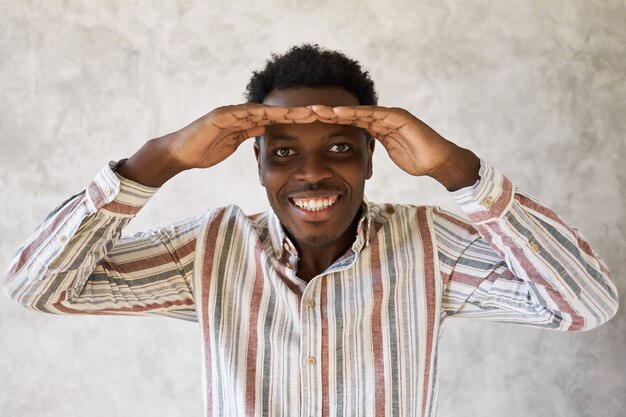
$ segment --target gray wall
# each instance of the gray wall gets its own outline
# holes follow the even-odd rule
[[[217,106],[242,101],[242,91],[252,70],[261,67],[271,51],[281,52],[305,40],[341,50],[362,61],[377,82],[382,105],[405,107],[449,138],[500,167],[516,184],[545,202],[582,231],[611,268],[623,294],[624,289],[626,224],[625,129],[626,80],[626,6],[624,1],[325,1],[158,1],[0,0],[1,31],[0,40],[0,190],[0,269],[5,270],[17,247],[55,205],[87,184],[100,167],[110,160],[128,156],[148,139],[175,130]],[[2,296],[0,300],[0,415],[5,416],[201,416],[199,331],[194,324],[155,318],[65,317],[29,313]],[[577,335],[480,322],[452,321],[443,339],[440,366],[440,416],[626,416],[626,312],[622,308],[618,317],[599,329]],[[131,231],[152,227],[197,214],[206,208],[236,202],[249,212],[262,211],[268,203],[256,177],[252,148],[248,141],[230,160],[213,169],[186,173],[167,184],[131,225]],[[379,146],[374,175],[367,188],[369,200],[435,204],[459,212],[442,187],[430,180],[410,178],[394,166]]]

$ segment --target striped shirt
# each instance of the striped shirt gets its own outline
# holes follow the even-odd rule
[[[8,271],[5,290],[14,300],[35,311],[65,314],[155,314],[199,322],[202,335],[205,416],[435,416],[437,404],[437,359],[439,337],[449,317],[479,318],[565,331],[588,330],[605,322],[617,313],[618,295],[607,268],[577,231],[563,222],[555,213],[513,186],[507,178],[483,160],[478,183],[451,194],[472,222],[434,207],[365,203],[353,246],[324,272],[307,282],[297,277],[298,253],[273,212],[246,216],[236,205],[210,210],[199,216],[153,231],[122,237],[123,229],[157,190],[129,181],[105,167],[85,190],[59,206],[20,249]]]

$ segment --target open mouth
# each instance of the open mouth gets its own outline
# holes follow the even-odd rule
[[[290,198],[289,200],[297,207],[303,210],[311,212],[315,212],[319,211],[324,210],[335,205],[339,199],[339,195],[332,195],[334,196],[329,196],[314,198]]]

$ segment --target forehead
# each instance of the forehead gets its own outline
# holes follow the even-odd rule
[[[358,99],[353,94],[342,88],[327,87],[321,88],[312,88],[304,87],[300,88],[296,88],[277,90],[272,90],[265,98],[263,104],[293,107],[298,107],[316,104],[331,106],[354,106],[359,105]]]

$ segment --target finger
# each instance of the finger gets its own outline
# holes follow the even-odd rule
[[[317,114],[314,113],[309,116],[298,119],[293,120],[294,123],[302,124],[313,123],[313,122],[318,121],[319,117]]]
[[[313,105],[307,107],[310,109],[322,119],[336,119],[337,117],[333,110],[333,107],[322,105]]]
[[[211,121],[212,125],[220,129],[225,130],[237,131],[258,126],[266,126],[272,124],[312,123],[317,120],[318,116],[310,109],[306,107],[294,107],[272,106],[254,103],[247,103],[240,105],[228,106],[221,108]]]
[[[262,135],[265,131],[265,126],[256,126],[242,131],[244,139],[244,140],[250,138]]]
[[[266,129],[262,126],[259,127],[255,127],[248,129],[242,129],[237,131],[233,131],[224,137],[230,138],[235,142],[235,146],[238,147],[242,143],[247,140],[254,137],[262,135]]]
[[[314,113],[312,110],[306,107],[290,107],[288,112],[285,116],[286,119],[295,120],[305,119],[311,117]]]
[[[384,120],[392,113],[390,109],[384,107],[378,106],[338,106],[333,108],[333,112],[340,118],[356,118],[360,119],[367,118],[374,120]]]
[[[319,121],[330,124],[335,124],[348,125],[366,129],[368,128],[372,128],[372,122],[368,120],[350,119],[324,119],[320,118]]]
[[[267,118],[257,121],[253,122],[247,121],[242,121],[241,125],[236,126],[236,128],[251,124],[255,126],[265,126],[279,124],[297,124],[311,123],[317,121],[318,119],[317,115],[312,115],[306,118],[291,119],[283,118]]]

